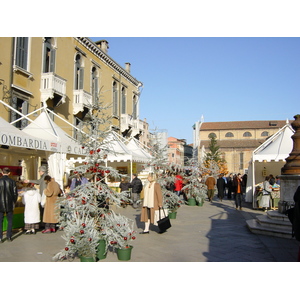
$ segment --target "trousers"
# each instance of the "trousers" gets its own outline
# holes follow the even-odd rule
[[[13,215],[13,211],[9,212],[7,212],[6,215],[7,221],[8,223],[6,235],[7,238],[11,238],[12,236]],[[0,212],[0,239],[4,238],[3,237],[3,224],[4,214],[6,213]]]

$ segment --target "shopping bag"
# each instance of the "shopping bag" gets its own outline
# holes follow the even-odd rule
[[[161,214],[160,216],[160,220],[157,221],[157,223],[161,233],[166,231],[167,229],[171,227],[171,225],[169,217],[166,215],[164,209],[163,211],[164,215],[161,219]],[[161,211],[161,210],[160,208],[159,211],[159,215]]]
[[[154,219],[154,220],[153,224],[157,226],[158,225],[157,222],[159,220],[164,216],[160,216],[160,214],[159,210],[155,210]],[[164,210],[165,215],[168,215],[169,213],[167,208],[163,208],[162,210]]]

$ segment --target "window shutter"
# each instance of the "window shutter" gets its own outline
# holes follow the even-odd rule
[[[83,89],[83,85],[84,73],[84,69],[82,68],[80,68],[79,73],[79,89]]]
[[[51,49],[50,52],[50,66],[49,70],[50,69],[49,71],[51,72],[55,72],[55,65],[56,53],[56,49]]]

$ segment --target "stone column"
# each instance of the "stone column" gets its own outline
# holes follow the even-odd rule
[[[280,200],[278,204],[278,211],[284,214],[284,201],[286,201],[289,205],[294,203],[293,197],[295,192],[297,188],[300,184],[300,114],[294,115],[294,120],[291,124],[295,132],[291,138],[293,139],[293,147],[292,151],[286,159],[286,163],[281,170],[280,183]]]

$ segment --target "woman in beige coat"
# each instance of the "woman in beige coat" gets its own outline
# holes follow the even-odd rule
[[[160,184],[156,182],[156,174],[152,173],[151,172],[148,176],[148,184],[145,186],[144,191],[144,196],[143,205],[141,213],[141,219],[140,217],[141,222],[145,222],[145,227],[144,231],[140,232],[140,234],[145,234],[149,233],[149,231],[150,223],[154,223],[155,210],[157,210],[162,207],[163,197]]]
[[[55,213],[56,205],[57,198],[61,191],[59,184],[52,178],[48,175],[46,175],[44,179],[47,185],[46,190],[45,188],[44,193],[46,196],[46,201],[44,209],[43,220],[45,224],[45,230],[42,231],[42,233],[48,233],[55,232],[55,224],[58,223],[58,220]]]

